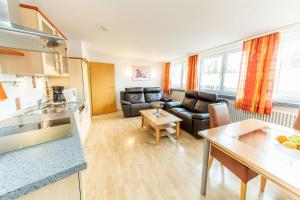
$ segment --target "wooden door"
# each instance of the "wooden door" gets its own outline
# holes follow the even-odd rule
[[[92,103],[92,111],[93,115],[97,115],[107,113],[115,112],[116,110],[115,87],[114,68],[114,64],[89,62],[90,72],[91,89]]]

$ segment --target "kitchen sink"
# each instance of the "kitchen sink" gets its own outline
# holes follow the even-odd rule
[[[65,114],[53,113],[54,114],[36,115],[24,115],[19,116],[0,122],[0,154],[2,154],[40,144],[58,140],[70,137],[72,137],[73,133],[71,124],[70,115]]]
[[[23,114],[26,115],[40,115],[44,114],[59,113],[67,112],[71,110],[72,109],[68,106],[64,104],[50,104],[48,105],[43,107],[43,108],[35,110],[28,111]]]

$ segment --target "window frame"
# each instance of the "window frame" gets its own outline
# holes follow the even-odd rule
[[[171,79],[172,79],[173,67],[175,65],[181,64],[181,71],[180,82],[180,86],[179,88],[175,87],[172,86],[172,80],[171,81],[171,88],[175,90],[183,90],[187,89],[183,87],[184,85],[183,80],[185,67],[186,69],[188,64],[187,61],[188,63],[187,59],[183,59],[181,60],[175,61],[172,63],[171,64]]]
[[[228,55],[231,54],[241,52],[242,54],[242,47],[235,47],[237,48],[232,48],[221,52],[208,54],[201,57],[200,70],[199,76],[201,80],[201,78],[203,70],[203,64],[205,59],[207,59],[217,57],[222,57],[221,67],[221,71],[220,73],[221,77],[220,82],[220,89],[218,90],[214,90],[204,89],[201,85],[201,81],[200,79],[199,82],[199,88],[200,90],[210,92],[217,93],[220,95],[228,96],[231,97],[235,97],[237,93],[237,90],[236,92],[224,91],[224,76],[227,69],[227,67]]]
[[[242,53],[242,48],[243,47],[234,49],[224,52],[224,60],[223,65],[224,63],[222,74],[222,79],[221,94],[224,95],[232,96],[236,96],[238,87],[238,83],[239,81],[238,79],[237,85],[236,92],[229,91],[225,91],[224,88],[224,77],[226,76],[224,76],[226,72],[228,65],[228,57],[230,54],[241,53],[240,64],[241,66],[241,62],[243,51]],[[240,69],[239,70],[238,74],[240,77]],[[239,67],[240,68],[240,65]]]
[[[298,105],[300,105],[300,96],[297,98],[290,96],[283,95],[278,92],[279,88],[280,78],[283,67],[284,69],[282,62],[283,61],[281,53],[283,51],[282,46],[282,44],[279,44],[277,56],[276,67],[277,68],[275,73],[274,82],[274,87],[272,97],[272,101],[279,104]],[[282,37],[280,42],[284,41],[285,40],[290,37],[291,37],[290,39],[294,37],[295,35],[300,37],[300,33],[299,31],[289,35],[289,34],[285,36],[280,36]]]
[[[201,57],[201,62],[199,66],[200,66],[199,75],[199,85],[198,83],[199,90],[201,90],[209,92],[220,93],[220,92],[222,88],[223,79],[222,74],[223,74],[224,58],[224,54],[222,53],[214,53],[216,54],[211,54],[204,56]],[[201,77],[203,73],[203,68],[204,60],[207,59],[215,58],[218,57],[222,57],[221,65],[221,69],[220,76],[221,74],[220,86],[220,90],[216,90],[204,89],[201,85]]]
[[[224,91],[224,86],[225,74],[227,69],[228,55],[232,53],[239,52],[243,54],[242,50],[243,44],[242,40],[228,45],[224,45],[217,48],[199,53],[200,61],[198,64],[198,89],[209,92],[217,93],[221,96],[227,98],[235,98],[237,94],[237,89],[236,92]],[[201,85],[201,77],[203,69],[202,65],[205,58],[216,57],[218,56],[221,55],[223,60],[222,63],[221,81],[220,90],[212,90],[204,89]],[[300,98],[290,97],[286,95],[280,95],[277,88],[279,87],[280,73],[284,67],[280,64],[282,59],[281,56],[277,62],[275,76],[274,89],[272,99],[273,104],[276,105],[283,106],[296,107],[300,106]],[[286,38],[291,37],[296,37],[300,36],[300,30],[298,26],[297,27],[293,27],[289,29],[281,31],[281,40],[280,42]],[[182,66],[181,79],[181,88],[174,88],[171,86],[172,89],[177,90],[184,91],[183,84],[183,79],[184,69]],[[185,60],[181,59],[182,60],[176,60],[171,63],[183,62],[188,63],[186,58]],[[279,53],[283,50],[280,43],[279,48]]]

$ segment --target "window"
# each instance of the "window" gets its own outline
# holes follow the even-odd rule
[[[241,53],[242,55],[240,48],[235,50],[231,50],[224,52],[221,54],[216,54],[212,56],[204,57],[202,59],[200,74],[200,89],[219,93],[232,95],[236,93],[238,84],[240,66],[241,58]]]
[[[242,55],[241,51],[236,51],[238,52],[232,52],[227,54],[226,57],[226,62],[224,71],[223,88],[224,89],[222,89],[224,93],[234,93],[234,95],[237,91],[238,83],[239,79],[239,75],[241,59],[241,55]]]
[[[235,96],[237,92],[242,51],[242,42],[238,42],[228,46],[224,46],[216,53],[204,55],[200,53],[199,82],[200,89],[227,95]],[[282,31],[278,52],[273,96],[273,100],[278,102],[295,103],[300,104],[300,90],[297,83],[299,82],[300,72],[300,27],[293,27],[293,28]],[[171,87],[178,89],[185,89],[187,80],[187,59],[185,61],[174,63],[171,68]]]
[[[299,84],[296,84],[299,82],[300,68],[300,33],[296,34],[289,36],[285,37],[283,36],[280,43],[277,64],[277,70],[275,82],[275,87],[274,91],[273,98],[276,101],[288,102],[293,103],[300,103],[300,95]]]
[[[171,63],[171,88],[176,89],[184,89],[186,88],[187,76],[187,63],[186,61],[183,61],[179,62]]]
[[[223,56],[215,56],[217,57],[213,57],[203,58],[203,61],[201,66],[200,75],[200,85],[201,89],[215,91],[219,91],[221,87],[221,83],[222,69]]]

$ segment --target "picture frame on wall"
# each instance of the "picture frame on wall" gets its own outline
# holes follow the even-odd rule
[[[137,81],[146,81],[150,80],[150,70],[151,68],[147,66],[133,66],[132,69],[132,80]]]

